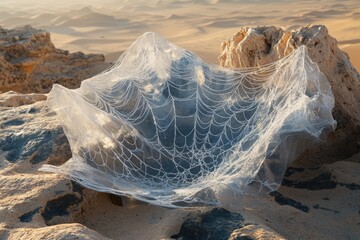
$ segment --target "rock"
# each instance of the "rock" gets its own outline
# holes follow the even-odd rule
[[[246,240],[269,239],[275,240],[286,239],[268,227],[255,223],[252,224],[248,223],[245,224],[245,218],[238,213],[232,213],[223,208],[215,208],[202,212],[194,212],[181,226],[179,233],[172,236],[171,239],[194,240]]]
[[[40,172],[39,168],[45,163],[59,165],[71,158],[71,153],[68,141],[54,113],[45,106],[45,94],[23,94],[12,92],[0,93],[0,220],[0,239],[107,239],[103,236],[119,239],[160,239],[175,233],[174,228],[181,224],[181,220],[188,211],[180,209],[176,211],[140,203],[130,199],[103,193],[99,193],[82,187],[64,176],[51,173]],[[140,228],[145,232],[139,232]],[[90,229],[95,229],[98,233]]]
[[[71,157],[69,145],[61,127],[57,121],[55,114],[49,111],[45,106],[43,100],[45,96],[41,94],[36,95],[32,94],[17,94],[13,92],[0,94],[0,100],[4,100],[6,107],[0,107],[0,184],[3,188],[0,192],[3,209],[11,209],[16,212],[18,216],[14,216],[14,224],[19,220],[22,222],[31,222],[35,215],[43,213],[45,221],[49,222],[54,216],[64,213],[69,205],[77,204],[82,199],[78,186],[63,178],[57,178],[50,174],[40,174],[37,170],[39,165],[44,162],[62,163]],[[68,195],[74,196],[67,201],[62,202],[61,208],[59,214],[53,213],[49,207],[44,207],[53,204],[55,200],[48,201],[49,193],[55,199],[59,198],[63,200]],[[9,217],[5,211],[0,211],[0,219],[8,219]],[[20,210],[25,203],[25,210]],[[78,193],[74,195],[74,187]],[[47,189],[53,189],[52,193]],[[28,199],[24,203],[23,199]],[[11,221],[6,222],[11,225]],[[19,207],[19,211],[15,210]],[[19,107],[8,107],[13,106]]]
[[[140,238],[159,239],[155,236],[169,237],[173,236],[185,239],[219,239],[223,236],[236,238],[233,232],[243,226],[244,220],[240,214],[230,212],[224,209],[211,209],[200,212],[195,208],[191,210],[175,209],[171,210],[145,204],[115,196],[86,189],[62,176],[55,174],[37,171],[45,163],[60,164],[72,157],[68,142],[60,125],[55,115],[46,108],[44,99],[45,95],[39,94],[39,99],[33,98],[34,94],[21,94],[13,92],[0,94],[1,103],[11,103],[0,106],[0,184],[0,220],[0,238],[17,239],[39,239],[46,238],[69,239],[105,239],[104,235],[116,239]],[[193,217],[182,223],[184,217],[189,211]],[[140,226],[145,233],[139,233]]]
[[[90,229],[80,224],[76,223],[71,224],[61,224],[53,226],[49,226],[36,228],[30,228],[24,227],[16,229],[11,231],[7,229],[2,229],[0,226],[0,239],[19,240],[23,240],[30,239],[34,240],[47,239],[53,239],[76,240],[110,240],[107,238],[93,230]]]
[[[274,231],[287,239],[356,239],[360,236],[360,232],[358,226],[359,211],[360,189],[360,164],[355,162],[341,161],[329,164],[324,164],[316,168],[289,168],[286,174],[282,185],[276,193],[269,196],[249,196],[239,197],[236,202],[241,204],[229,206],[225,206],[229,211],[238,212],[252,225],[257,224],[269,227]]]
[[[0,107],[16,107],[24,105],[26,105],[34,103],[38,101],[46,100],[47,99],[46,95],[42,94],[33,93],[31,94],[20,94],[16,92],[12,91],[10,91],[3,94],[0,93]]]
[[[76,88],[80,86],[80,82],[106,69],[109,66],[105,62],[104,56],[100,54],[90,54],[86,55],[81,52],[73,53],[55,48],[50,39],[50,34],[42,30],[33,29],[30,25],[25,27],[7,30],[0,27],[0,91],[7,91],[11,90],[23,93],[28,93],[32,92],[41,93],[45,93],[50,91],[53,84],[57,83],[70,88]]]
[[[360,97],[360,76],[351,63],[347,54],[342,51],[338,48],[336,39],[330,36],[326,27],[321,25],[314,25],[300,28],[290,32],[275,26],[250,28],[249,27],[241,28],[239,32],[235,34],[221,45],[221,54],[219,58],[220,64],[225,67],[236,68],[252,67],[273,62],[289,54],[295,49],[302,45],[307,47],[310,58],[317,63],[321,71],[325,74],[331,85],[335,98],[335,107],[332,114],[337,122],[337,130],[333,133],[329,135],[325,143],[320,143],[305,152],[297,161],[300,165],[315,166],[324,163],[333,162],[346,159],[359,152],[360,148]]]
[[[14,163],[20,161],[25,161],[32,164],[37,164],[41,162],[48,162],[54,164],[61,164],[68,160],[71,156],[69,144],[60,124],[57,119],[56,115],[47,108],[43,100],[47,97],[41,94],[19,94],[12,92],[8,92],[0,95],[0,155],[4,156],[5,160],[0,162],[0,166],[7,163]],[[20,106],[14,108],[11,106]]]
[[[56,174],[43,173],[38,171],[39,167],[44,163],[61,164],[71,158],[71,153],[68,142],[60,125],[57,121],[55,115],[45,105],[46,96],[42,94],[21,94],[13,92],[7,92],[0,95],[0,207],[0,239],[108,239],[100,234],[84,226],[74,222],[75,217],[81,213],[83,206],[97,193],[88,189],[84,189],[76,183]]]
[[[228,240],[285,240],[285,238],[266,226],[257,224],[250,224],[242,228],[234,230]]]
[[[179,233],[170,237],[174,239],[191,240],[189,239],[198,240],[204,239],[211,240],[224,239],[228,239],[233,231],[244,226],[243,223],[244,219],[241,215],[236,213],[232,213],[222,208],[215,208],[210,211],[204,212],[206,213],[197,214],[193,217],[186,220],[182,225]]]

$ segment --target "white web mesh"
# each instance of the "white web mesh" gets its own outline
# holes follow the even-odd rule
[[[106,72],[84,81],[79,89],[70,90],[58,85],[54,86],[48,97],[48,104],[59,116],[72,149],[72,158],[61,166],[44,165],[42,170],[62,173],[84,185],[95,190],[130,196],[159,205],[168,206],[181,206],[192,203],[216,204],[219,190],[229,188],[239,193],[276,189],[281,182],[286,167],[311,139],[318,138],[325,128],[333,129],[335,123],[330,112],[335,104],[329,84],[316,65],[308,58],[306,47],[301,47],[288,56],[275,63],[259,68],[244,69],[235,71],[204,63],[193,53],[180,48],[153,33],[145,33],[127,50],[113,67]]]

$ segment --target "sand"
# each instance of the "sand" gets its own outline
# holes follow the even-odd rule
[[[323,24],[327,26],[331,35],[337,38],[340,47],[348,53],[354,66],[360,69],[359,51],[360,37],[360,6],[356,0],[344,1],[329,0],[317,1],[293,1],[289,2],[277,1],[205,1],[176,1],[172,0],[156,1],[122,1],[108,0],[104,1],[92,0],[85,3],[81,1],[32,1],[16,0],[18,1],[1,1],[0,26],[8,28],[27,24],[50,31],[52,35],[52,39],[56,46],[71,51],[82,51],[86,53],[104,53],[108,62],[116,60],[138,36],[147,31],[156,31],[177,44],[193,51],[209,62],[218,63],[218,58],[220,43],[236,32],[242,26],[277,25],[289,29],[293,29],[308,24]]]

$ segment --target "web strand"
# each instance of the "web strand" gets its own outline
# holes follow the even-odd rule
[[[70,143],[73,157],[66,163],[59,167],[44,165],[43,170],[62,173],[88,187],[101,191],[130,196],[159,205],[177,207],[180,202],[213,204],[217,202],[218,187],[229,188],[241,194],[248,191],[273,190],[280,184],[283,172],[287,165],[297,154],[297,144],[304,144],[301,137],[295,138],[290,136],[309,136],[316,140],[324,129],[335,127],[331,112],[334,105],[334,99],[328,82],[315,63],[310,60],[305,47],[301,47],[288,56],[276,62],[256,68],[237,70],[224,69],[218,66],[206,64],[193,53],[180,48],[154,33],[146,33],[136,41],[108,71],[84,81],[78,90],[69,90],[56,85],[48,96],[48,105],[58,114]],[[282,147],[290,138],[295,149],[286,149]]]

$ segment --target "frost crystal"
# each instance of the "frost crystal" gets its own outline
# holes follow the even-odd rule
[[[287,165],[313,140],[318,138],[327,130],[333,130],[335,123],[330,112],[335,104],[329,83],[309,57],[305,47],[300,47],[290,55],[272,64],[256,68],[236,70],[223,69],[218,66],[206,64],[192,52],[182,49],[153,33],[146,33],[133,43],[112,68],[105,72],[82,82],[80,89],[70,90],[58,85],[54,86],[48,97],[48,106],[57,113],[70,144],[73,157],[61,166],[43,165],[42,170],[64,174],[85,186],[99,191],[129,196],[158,205],[176,207],[202,203],[207,204],[218,204],[219,195],[225,189],[241,194],[275,190],[281,182]]]

